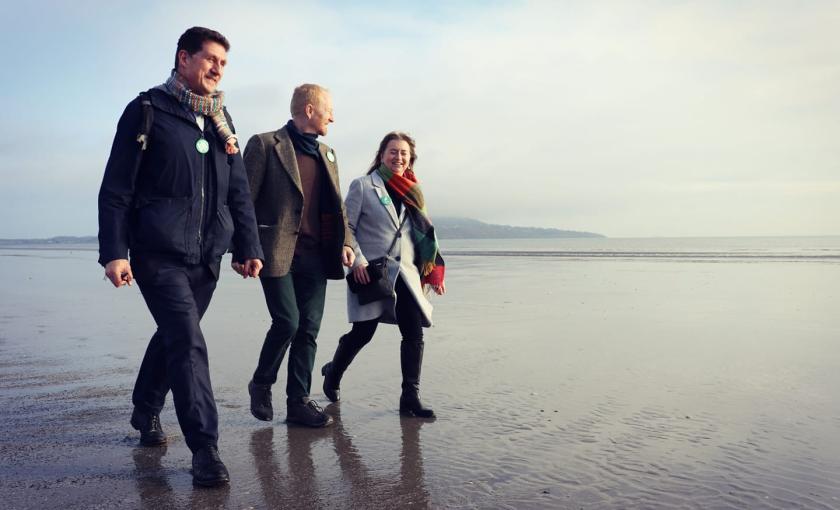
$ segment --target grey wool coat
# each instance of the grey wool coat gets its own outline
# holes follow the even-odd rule
[[[406,208],[402,207],[401,213],[398,217],[395,206],[391,202],[383,180],[375,172],[352,181],[345,202],[349,226],[355,237],[356,242],[354,267],[359,265],[366,264],[368,259],[373,259],[384,256],[394,239],[400,224],[405,220],[400,231],[401,235],[395,244],[387,262],[388,274],[395,284],[397,277],[403,278],[421,311],[423,318],[423,326],[428,327],[432,325],[432,305],[424,294],[418,269],[414,264],[415,252],[411,234],[411,221],[406,215]],[[364,305],[359,304],[358,297],[348,289],[347,304],[349,322],[365,321],[379,318],[381,322],[396,324],[395,312],[396,296]]]
[[[265,264],[260,276],[279,277],[287,274],[291,266],[301,222],[304,199],[298,165],[293,145],[285,126],[279,130],[255,135],[250,138],[244,151],[244,161],[257,221],[260,240],[265,257]],[[343,246],[355,246],[353,236],[347,224],[347,217],[341,196],[335,152],[324,143],[319,143],[320,159],[329,175],[324,184],[329,190],[322,195],[322,231],[327,230],[333,234],[321,245],[325,272],[328,279],[342,279],[344,274],[341,258]]]

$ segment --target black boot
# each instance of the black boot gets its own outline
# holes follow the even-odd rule
[[[144,413],[140,411],[135,407],[130,420],[132,427],[140,432],[140,444],[143,446],[158,446],[166,443],[167,438],[160,424],[159,415],[156,413]]]
[[[321,372],[322,376],[324,376],[323,389],[325,396],[332,402],[338,402],[340,399],[340,391],[339,384],[343,374],[338,374],[336,368],[335,370],[333,361],[327,363],[322,367]]]
[[[193,484],[208,487],[212,487],[224,484],[229,482],[229,474],[226,467],[219,457],[217,447],[212,445],[206,445],[193,454],[192,465]]]
[[[321,373],[324,377],[323,390],[327,398],[332,402],[338,402],[340,399],[340,390],[339,385],[343,375],[347,368],[366,342],[361,345],[352,345],[349,335],[344,335],[340,339],[332,361],[324,365],[321,370]]]
[[[271,389],[271,385],[263,385],[255,383],[253,380],[248,383],[248,389],[250,397],[250,408],[253,416],[260,420],[269,421],[273,420],[273,413]]]
[[[403,378],[399,409],[401,415],[408,416],[426,418],[435,418],[434,410],[424,407],[419,396],[419,382],[421,370],[424,346],[423,341],[413,342],[408,342],[403,340],[400,347],[402,376]]]

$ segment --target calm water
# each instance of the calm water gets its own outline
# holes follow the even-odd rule
[[[499,240],[446,240],[444,244],[448,253],[467,255],[490,255],[501,256],[526,254],[532,256],[595,258],[607,257],[618,258],[656,258],[702,260],[784,260],[795,261],[840,262],[840,236],[828,237],[765,237],[743,238],[635,238],[617,239],[595,238]]]
[[[436,422],[401,421],[396,412],[399,383],[397,328],[383,327],[350,368],[342,385],[343,403],[328,410],[339,416],[337,427],[323,432],[289,428],[278,419],[269,428],[249,416],[245,388],[268,323],[259,285],[225,272],[204,323],[221,420],[221,452],[234,478],[229,492],[193,491],[187,469],[189,460],[170,405],[161,418],[173,441],[164,453],[135,448],[136,436],[127,426],[132,379],[153,326],[136,288],[116,290],[103,281],[94,250],[0,250],[0,454],[0,497],[14,508],[120,506],[266,508],[402,507],[463,508],[840,508],[840,346],[840,238],[446,240],[448,295],[434,300],[436,326],[427,331],[422,394],[440,415]],[[347,326],[342,283],[330,283],[316,365],[326,362]],[[313,396],[325,403],[317,373],[313,378]]]

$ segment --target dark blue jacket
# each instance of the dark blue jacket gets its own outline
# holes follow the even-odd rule
[[[181,259],[187,264],[203,263],[217,265],[233,241],[233,249],[239,259],[264,258],[259,240],[253,206],[241,154],[227,155],[211,119],[205,116],[205,128],[203,134],[193,116],[182,107],[172,95],[160,89],[152,89],[148,92],[155,112],[147,150],[143,151],[136,179],[132,178],[140,148],[136,140],[143,117],[140,97],[129,103],[119,121],[99,194],[99,226],[100,264],[105,265],[113,259],[128,259],[128,254],[171,257]],[[203,155],[196,149],[196,142],[203,137],[209,144],[209,151]]]

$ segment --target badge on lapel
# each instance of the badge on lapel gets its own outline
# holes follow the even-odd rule
[[[326,155],[327,159],[332,163],[336,162],[336,158],[334,153],[332,149],[331,148],[327,151]]]
[[[382,205],[386,206],[391,204],[393,202],[392,201],[389,195],[384,195],[380,197],[380,201]]]

